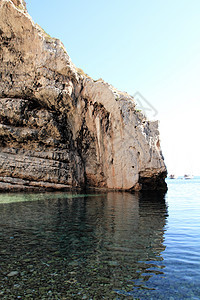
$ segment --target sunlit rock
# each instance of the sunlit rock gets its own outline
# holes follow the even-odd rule
[[[120,92],[102,80],[95,81],[74,66],[63,45],[59,40],[52,38],[33,21],[27,12],[24,1],[20,0],[0,0],[0,143],[0,190],[56,189],[79,188],[98,188],[124,190],[133,190],[165,188],[166,169],[160,147],[158,123],[148,121],[143,114],[136,110],[134,98],[125,93]]]

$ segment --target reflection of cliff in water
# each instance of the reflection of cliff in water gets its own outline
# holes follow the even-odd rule
[[[133,289],[135,280],[142,278],[143,282],[160,273],[162,252],[165,248],[163,244],[163,236],[167,213],[164,196],[155,193],[151,195],[109,192],[103,195],[77,195],[73,198],[68,194],[23,195],[20,197],[28,197],[33,200],[41,199],[37,201],[0,204],[1,219],[0,223],[2,230],[0,238],[0,253],[3,259],[1,275],[4,282],[5,295],[12,292],[14,297],[20,291],[25,293],[28,288],[32,296],[44,296],[48,293],[53,297],[57,296],[70,297],[74,294],[79,300],[84,295],[100,297],[104,296],[114,300],[115,291],[127,291]],[[12,284],[8,285],[6,275],[13,270],[18,272],[21,276],[10,277],[10,283],[19,284],[18,290],[13,288]],[[42,283],[43,290],[38,292]]]

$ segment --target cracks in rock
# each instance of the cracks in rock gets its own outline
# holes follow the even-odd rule
[[[72,134],[69,128],[67,121],[67,117],[63,114],[57,114],[49,110],[45,110],[38,101],[32,100],[24,100],[21,98],[6,98],[4,99],[0,99],[0,123],[3,123],[0,133],[1,137],[1,145],[5,147],[12,144],[20,147],[24,143],[25,148],[30,146],[29,144],[30,140],[35,148],[37,145],[44,148],[45,147],[70,148],[72,141]]]
[[[108,135],[109,131],[110,127],[111,129],[110,122],[110,114],[105,108],[102,104],[98,104],[96,101],[93,105],[93,110],[92,115],[96,117],[99,116],[100,118],[100,123],[103,130],[103,132],[107,133]]]
[[[14,84],[13,75],[11,74],[9,74],[10,79],[12,84]]]
[[[77,138],[76,137],[76,141],[77,149],[79,154],[82,158],[86,158],[84,157],[87,153],[87,150],[90,148],[91,142],[94,142],[94,140],[91,135],[86,124],[85,118],[84,117],[82,124],[82,125]]]
[[[75,141],[76,145],[77,151],[81,159],[82,163],[84,167],[84,171],[85,185],[86,187],[87,183],[86,168],[86,166],[85,168],[87,157],[87,152],[94,141],[86,124],[85,118],[84,117],[81,128],[79,132],[78,136]]]

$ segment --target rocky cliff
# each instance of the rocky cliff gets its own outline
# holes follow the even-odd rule
[[[134,99],[126,93],[122,93],[103,81],[95,81],[89,78],[73,65],[62,43],[58,40],[50,37],[37,25],[32,20],[28,14],[23,0],[0,0],[0,190],[29,190],[41,188],[50,189],[81,188],[85,187],[130,190],[167,188],[164,180],[166,176],[166,169],[160,149],[158,123],[148,121],[142,113],[136,111]]]

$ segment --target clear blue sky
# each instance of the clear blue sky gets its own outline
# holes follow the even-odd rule
[[[60,0],[54,1],[40,0],[27,0],[27,8],[33,20],[52,36],[61,39],[74,64],[95,79],[102,78],[120,90],[125,91],[132,95],[138,91],[159,111],[155,118],[160,119],[161,144],[169,173],[174,172],[181,175],[186,172],[192,172],[200,175],[200,160],[199,156],[200,144],[199,135],[200,127],[199,123],[200,99],[200,0],[194,0],[103,0],[99,1],[85,0]]]

